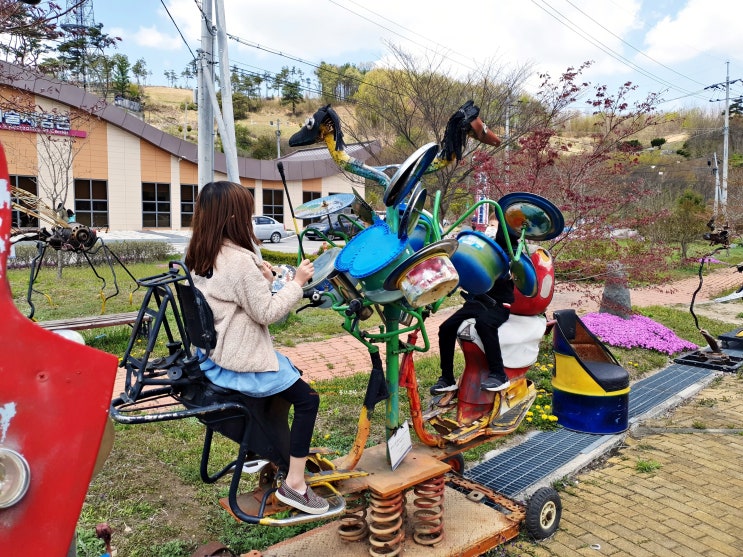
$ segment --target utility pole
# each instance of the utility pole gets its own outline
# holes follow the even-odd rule
[[[714,176],[715,187],[714,208],[713,213],[713,217],[717,218],[720,207],[720,181],[719,177],[718,166],[717,153],[714,151],[713,158],[714,163],[712,167],[712,172]]]
[[[729,140],[729,115],[730,93],[729,62],[726,62],[725,100],[724,129],[723,161],[722,178],[721,204],[724,226],[728,225],[727,212],[727,194],[728,172]]]
[[[280,129],[280,121],[278,118],[276,121],[276,140],[277,154],[277,158],[281,158],[280,143],[281,132]],[[275,122],[271,121],[270,120],[270,125],[273,126]]]
[[[225,155],[228,179],[234,182],[239,182],[239,176],[232,104],[231,86],[227,50],[227,38],[225,28],[225,18],[222,0],[204,0],[201,5],[202,21],[202,48],[199,52],[198,78],[199,118],[198,172],[200,188],[213,179],[214,161],[214,124],[216,120]],[[217,100],[214,82],[214,39],[215,35],[219,41],[222,111]],[[215,2],[217,12],[216,25],[212,24],[212,9]]]
[[[724,134],[723,155],[722,184],[720,194],[720,206],[723,218],[724,227],[728,225],[727,214],[727,197],[729,142],[729,122],[730,100],[730,84],[743,81],[739,79],[731,81],[729,75],[729,62],[726,62],[726,78],[725,82],[712,85],[704,88],[706,89],[720,89],[724,85],[725,95],[724,99],[711,99],[710,102],[714,102],[725,101],[724,121],[723,136]]]
[[[212,7],[212,0],[207,0],[202,3],[201,11],[202,15],[201,30],[201,47],[198,51],[199,61],[197,69],[198,123],[198,184],[199,190],[206,184],[213,180],[214,157],[214,112],[208,92],[208,83],[213,84],[214,79],[213,48]]]

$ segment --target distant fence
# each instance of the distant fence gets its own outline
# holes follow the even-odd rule
[[[114,100],[115,105],[128,110],[135,112],[142,112],[142,105],[140,102],[125,98],[120,96],[116,96]]]

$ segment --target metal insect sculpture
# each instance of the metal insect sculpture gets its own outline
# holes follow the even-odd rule
[[[19,188],[11,187],[12,208],[22,213],[21,223],[37,226],[27,226],[11,227],[10,241],[12,246],[25,240],[36,242],[37,253],[30,264],[30,275],[26,299],[30,309],[28,316],[32,320],[36,310],[32,298],[34,292],[45,296],[51,305],[51,298],[46,294],[34,288],[48,247],[57,251],[72,252],[81,255],[101,282],[100,295],[102,302],[101,314],[105,312],[106,301],[119,294],[119,287],[114,266],[115,261],[124,269],[136,286],[130,293],[130,297],[140,287],[134,277],[117,255],[111,250],[97,234],[95,229],[74,221],[74,214],[61,204],[54,210],[36,195]],[[106,279],[98,273],[93,260],[100,252],[113,278],[114,291],[106,296],[105,291],[107,284]],[[49,228],[40,225],[44,223],[49,224]]]

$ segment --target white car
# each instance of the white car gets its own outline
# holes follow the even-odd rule
[[[283,224],[271,217],[265,216],[253,216],[253,223],[254,231],[258,239],[262,241],[268,240],[274,243],[279,243],[282,239],[294,234],[294,232],[287,230]]]

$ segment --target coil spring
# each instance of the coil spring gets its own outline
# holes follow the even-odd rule
[[[413,489],[415,497],[413,504],[418,509],[414,511],[413,537],[416,543],[423,545],[434,545],[443,539],[443,510],[445,481],[442,475],[417,484]]]
[[[338,534],[344,541],[349,542],[359,541],[365,538],[369,532],[369,527],[366,521],[367,511],[367,502],[363,493],[356,497],[347,499],[346,504],[346,508],[343,514],[340,518],[340,523],[338,527]]]
[[[369,552],[372,557],[392,557],[398,555],[401,551],[404,538],[404,530],[403,526],[405,507],[405,497],[403,492],[399,492],[387,498],[382,497],[372,493],[370,497],[370,521],[369,528],[371,532],[369,539],[371,545]]]

